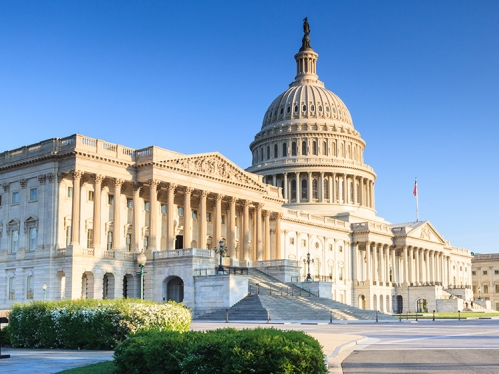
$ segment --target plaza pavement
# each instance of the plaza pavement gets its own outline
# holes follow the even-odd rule
[[[0,359],[0,374],[23,374],[33,373],[42,374],[55,373],[65,370],[113,359],[113,351],[66,350],[2,348],[2,354],[8,354],[12,357],[5,359]],[[301,330],[306,327],[306,332],[317,339],[323,347],[328,363],[329,373],[342,373],[341,362],[354,346],[364,343],[367,339],[359,335],[333,334],[324,331],[324,326],[328,323],[298,322],[280,323],[276,324],[263,322],[259,323],[241,323],[192,322],[191,330],[201,331],[229,327],[239,329],[261,327],[272,327],[285,330]]]

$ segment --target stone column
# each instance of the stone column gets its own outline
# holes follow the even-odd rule
[[[222,223],[221,219],[222,213],[221,203],[223,199],[224,195],[220,194],[215,194],[215,208],[214,227],[213,236],[214,246],[215,248],[217,244],[222,238]],[[227,237],[227,245],[229,245],[229,241]]]
[[[183,248],[191,248],[192,239],[191,232],[191,221],[192,217],[191,202],[191,196],[194,188],[186,187],[184,189],[184,244]]]
[[[334,194],[335,190],[333,190],[333,186],[335,182],[334,172],[333,174],[332,172],[332,176],[329,177],[329,182],[328,186],[329,190],[329,202],[334,204],[335,200]]]
[[[132,241],[133,247],[131,252],[140,252],[142,248],[140,241],[140,224],[139,215],[141,210],[140,207],[140,193],[142,185],[138,183],[133,183],[133,220]]]
[[[381,244],[379,250],[380,248],[380,264],[379,268],[381,269],[380,280],[380,281],[384,287],[385,283],[386,275],[386,261],[385,254],[384,245]]]
[[[121,188],[125,180],[116,178],[114,181],[114,195],[113,218],[113,250],[121,250],[121,243],[122,231],[120,215],[121,215]]]
[[[157,218],[159,213],[158,204],[157,191],[157,187],[159,183],[158,179],[149,181],[150,187],[150,201],[149,224],[149,250],[154,251],[158,249],[157,228],[158,224],[157,223]]]
[[[296,202],[299,203],[301,202],[301,187],[300,176],[300,172],[296,172]]]
[[[415,281],[417,285],[419,285],[421,281],[420,274],[420,263],[419,248],[417,248],[414,250],[415,254]]]
[[[93,242],[92,244],[93,248],[101,248],[101,204],[102,186],[102,182],[104,179],[104,175],[95,175],[94,193],[93,216]],[[117,203],[115,198],[114,205],[118,204]]]
[[[72,209],[71,226],[72,224],[71,233],[71,245],[75,246],[80,246],[80,208],[81,200],[80,202],[81,188],[81,178],[84,172],[81,171],[73,171],[73,190],[72,205]]]
[[[284,214],[280,213],[276,213],[276,259],[282,259],[283,257],[281,246],[281,220]],[[285,242],[286,238],[284,238]]]
[[[262,212],[264,219],[264,254],[263,259],[265,260],[269,260],[271,259],[270,252],[270,211],[266,210]]]
[[[425,270],[425,277],[424,281],[426,285],[427,284],[430,282],[430,270],[429,251],[430,250],[426,249],[424,251]]]
[[[354,242],[353,249],[353,276],[354,284],[357,285],[359,280],[359,265],[362,261],[359,255],[359,244],[358,242]]]
[[[290,202],[289,201],[288,188],[288,184],[287,173],[283,173],[284,177],[283,190],[283,198],[284,198],[286,203]]]
[[[312,202],[313,200],[313,177],[312,172],[308,172],[308,202]]]
[[[207,209],[207,197],[209,193],[208,191],[201,191],[200,196],[200,217],[198,217],[198,247],[206,249],[207,247],[207,223],[206,219]],[[215,239],[213,241],[217,242]]]
[[[370,242],[366,242],[366,258],[367,262],[366,273],[366,279],[369,285],[372,279],[371,273],[372,275],[371,258],[371,250],[370,246],[371,246]]]
[[[343,191],[344,189],[344,200],[343,200],[345,204],[349,204],[350,202],[350,197],[348,185],[348,177],[346,173],[344,175],[344,181],[343,179],[344,186]]]
[[[175,189],[177,185],[170,183],[167,188],[167,250],[171,250],[175,249],[175,237],[174,216],[174,199]]]
[[[425,277],[424,272],[425,268],[424,257],[424,250],[423,248],[419,248],[418,250],[419,254],[419,282],[420,284],[424,284],[425,282]]]
[[[409,270],[408,276],[409,282],[410,284],[415,282],[415,277],[414,258],[414,248],[411,246],[410,245],[408,255],[409,253],[409,262],[408,260]]]
[[[352,179],[353,197],[353,204],[357,205],[358,203],[357,190],[357,186],[356,181],[357,179],[354,175]]]
[[[392,271],[392,278],[391,282],[396,283],[400,283],[400,281],[399,277],[397,273],[399,273],[396,260],[396,249],[397,248],[393,247],[391,248],[390,249],[391,253]]]
[[[402,250],[403,252],[403,261],[404,265],[403,274],[403,282],[404,284],[408,284],[410,281],[408,276],[409,272],[409,263],[408,252],[409,250],[407,246],[403,246]]]
[[[273,174],[272,177],[272,182],[273,186],[276,186],[277,185],[276,178],[276,174]]]
[[[372,280],[378,285],[379,285],[379,281],[378,262],[378,253],[377,248],[378,250],[378,244],[375,243],[373,247],[373,261],[374,265],[373,270],[373,275]]]
[[[249,248],[250,254],[249,252],[250,260],[256,263],[257,259],[257,251],[261,251],[262,246],[261,245],[259,249],[258,247],[257,232],[257,222],[256,205],[254,209],[250,209],[250,230],[251,240],[250,238],[251,246],[250,245]],[[261,244],[261,240],[260,238],[260,242]]]
[[[236,213],[236,203],[237,199],[235,197],[231,197],[229,198],[230,208],[230,217],[229,228],[230,232],[229,249],[229,253],[231,258],[235,258],[236,256],[236,227],[235,223]],[[240,251],[243,247],[243,243],[240,243]],[[240,241],[243,242],[243,240]]]
[[[256,260],[261,262],[264,258],[264,252],[262,236],[262,210],[263,204],[261,203],[256,203],[255,213],[256,217],[256,222],[255,226],[256,230],[256,246],[254,245],[255,250],[256,254]]]
[[[321,172],[320,175],[318,185],[319,183],[319,202],[321,202],[321,204],[324,200],[324,172]]]
[[[250,223],[249,208],[250,202],[247,200],[243,200],[243,225],[244,229],[243,242],[243,258],[247,263],[250,259],[249,248],[250,235],[249,224]]]

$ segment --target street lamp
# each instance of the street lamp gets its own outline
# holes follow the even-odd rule
[[[138,261],[140,271],[137,273],[140,274],[140,299],[142,300],[144,299],[144,295],[143,278],[145,273],[144,270],[145,265],[147,261],[147,258],[142,251],[138,257],[137,258],[137,263]]]
[[[311,278],[310,269],[310,263],[313,263],[314,261],[314,260],[310,258],[310,253],[307,253],[307,259],[303,259],[303,262],[308,265],[308,271],[307,276],[305,280],[305,281],[309,282],[313,282],[313,279]]]
[[[222,262],[222,257],[224,257],[227,251],[227,248],[224,248],[223,245],[224,244],[223,240],[220,240],[219,243],[219,248],[215,248],[215,252],[219,254],[219,264],[217,272],[217,274],[226,274]]]
[[[47,286],[45,283],[42,288],[43,290],[43,300],[45,303],[46,294]]]

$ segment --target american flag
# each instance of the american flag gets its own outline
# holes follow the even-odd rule
[[[414,184],[413,195],[416,196],[417,196],[417,179],[416,179]]]

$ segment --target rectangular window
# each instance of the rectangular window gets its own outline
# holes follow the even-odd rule
[[[10,277],[9,280],[9,300],[15,300],[15,277]]]
[[[107,235],[107,250],[111,250],[112,248],[113,236],[113,232],[111,231],[109,231]]]
[[[488,285],[484,285],[483,288],[483,293],[488,294],[489,293],[488,289]]]
[[[338,277],[340,281],[343,281],[343,268],[341,265],[338,270]]]
[[[333,251],[333,245],[331,244],[329,244],[329,251]]]
[[[35,276],[31,275],[27,277],[27,284],[26,295],[26,299],[33,299],[34,297],[34,277]]]
[[[94,191],[88,191],[88,201],[94,201]]]
[[[126,251],[130,252],[131,250],[132,235],[129,233],[127,234],[126,235],[125,241],[126,245]]]
[[[221,223],[224,224],[225,224],[225,215],[222,215],[221,218]]]
[[[206,220],[207,222],[211,222],[211,213],[207,212],[209,213],[206,213]]]
[[[305,239],[303,239],[302,242],[302,247],[306,247],[307,243]]]
[[[149,237],[147,236],[145,236],[144,239],[144,250],[147,250],[148,248],[149,241]]]
[[[179,217],[183,217],[184,213],[183,207],[178,207],[178,215]]]
[[[67,198],[72,198],[73,194],[73,187],[68,186],[67,191]]]
[[[38,200],[37,199],[37,188],[31,188],[30,191],[30,201]]]
[[[293,245],[295,244],[295,238],[291,237],[290,240],[290,244]]]
[[[36,227],[30,227],[29,229],[28,236],[29,234],[28,249],[29,251],[33,251],[36,249],[37,243],[37,231]]]
[[[66,246],[69,246],[71,243],[71,226],[67,226],[65,231],[66,239]]]
[[[92,248],[93,242],[93,229],[88,229],[87,234],[87,248]]]
[[[11,233],[11,253],[16,253],[18,249],[19,235],[19,231],[17,230],[13,230]]]
[[[13,192],[12,195],[12,204],[18,204],[19,202],[19,192]]]
[[[108,196],[108,204],[110,205],[114,205],[114,195],[110,194]]]
[[[494,270],[494,274],[497,275],[499,274],[499,270]]]
[[[339,246],[339,252],[343,252],[343,246]]]
[[[165,204],[161,204],[161,214],[167,215],[165,214],[167,214],[167,205]]]
[[[192,219],[198,220],[197,219],[197,210],[192,210]]]
[[[146,211],[150,211],[150,202],[148,201],[144,201],[144,210]]]
[[[495,284],[495,293],[499,293],[499,284]]]
[[[473,276],[476,275],[476,271],[472,271],[472,274]]]
[[[483,275],[487,275],[489,273],[487,271],[483,271]]]
[[[127,208],[132,209],[133,209],[133,199],[131,198],[127,198]]]

